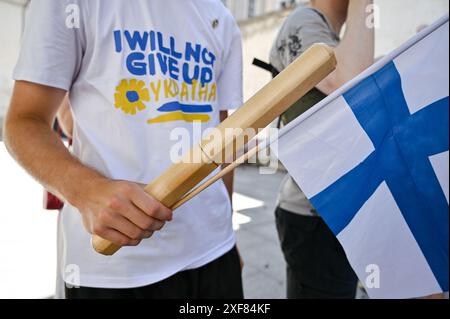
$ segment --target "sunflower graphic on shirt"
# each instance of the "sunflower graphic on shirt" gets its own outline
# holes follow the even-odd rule
[[[123,79],[120,83],[116,88],[115,99],[115,107],[120,109],[127,114],[135,115],[139,111],[143,111],[146,107],[145,102],[150,101],[150,97],[149,90],[145,86],[145,81],[139,81],[136,79],[129,79],[131,80]]]

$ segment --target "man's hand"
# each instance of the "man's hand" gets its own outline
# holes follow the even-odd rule
[[[82,194],[75,204],[79,210],[82,216],[84,225],[87,231],[110,241],[119,246],[134,246],[139,244],[141,240],[152,236],[154,232],[160,230],[166,222],[172,220],[172,211],[164,206],[147,194],[141,186],[134,183],[123,181],[113,181],[106,179],[101,179],[98,181],[90,182],[86,189],[86,194]]]

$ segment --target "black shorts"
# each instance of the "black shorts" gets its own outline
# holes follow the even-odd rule
[[[243,293],[241,273],[239,256],[236,248],[233,249],[221,257],[202,267],[195,269],[183,271],[159,282],[143,287],[127,289],[114,289],[92,288],[83,287],[77,288],[65,288],[66,299],[243,299]]]
[[[351,267],[344,251],[338,240],[325,223],[322,218],[298,215],[277,207],[276,214],[276,224],[283,252],[287,265],[287,298],[292,299],[305,299],[312,298],[316,299],[333,298],[355,298],[358,279]]]

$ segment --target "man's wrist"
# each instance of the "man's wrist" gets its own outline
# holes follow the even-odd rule
[[[97,172],[87,167],[77,167],[68,171],[65,176],[64,185],[62,188],[62,194],[69,204],[77,208],[81,208],[83,204],[95,191],[95,190],[100,188],[100,186],[95,186],[105,182],[108,179]]]

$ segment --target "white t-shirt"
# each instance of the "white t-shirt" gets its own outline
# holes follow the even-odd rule
[[[239,107],[242,103],[242,52],[240,32],[233,18],[219,0],[40,0],[31,2],[21,54],[14,72],[14,80],[24,80],[70,91],[70,99],[75,122],[73,152],[82,162],[111,178],[142,183],[150,182],[172,164],[170,157],[171,147],[181,141],[169,138],[174,129],[185,128],[197,143],[200,136],[195,136],[192,121],[202,121],[202,130],[218,125],[220,111]],[[111,258],[95,253],[91,246],[90,235],[83,227],[81,217],[75,208],[68,205],[63,209],[61,218],[64,247],[61,268],[66,282],[88,287],[111,288],[139,287],[160,281],[180,271],[200,267],[218,258],[234,246],[235,240],[232,227],[230,203],[224,183],[218,182],[175,212],[173,221],[137,247],[124,247]],[[80,273],[79,282],[74,274]]]

